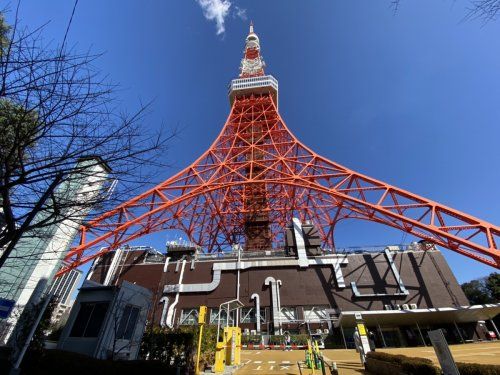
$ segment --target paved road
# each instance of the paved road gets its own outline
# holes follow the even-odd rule
[[[278,374],[294,375],[300,373],[297,363],[297,361],[304,361],[304,350],[289,351],[275,350],[247,350],[242,352],[242,361],[245,365],[235,373],[238,375],[253,374],[267,374],[271,375]],[[465,362],[489,364],[500,364],[500,341],[495,342],[489,342],[450,346],[454,359],[458,362]],[[359,356],[354,350],[322,350],[323,354],[328,361],[336,362],[341,375],[357,375],[364,374],[363,368],[360,363]],[[379,349],[377,350],[395,354],[401,354],[409,356],[415,356],[428,358],[437,363],[437,359],[435,355],[432,347],[420,347],[416,348]],[[309,370],[303,369],[301,374],[306,375],[313,373]],[[322,372],[315,371],[316,375]]]
[[[270,375],[279,374],[295,375],[300,373],[297,361],[304,362],[304,350],[285,351],[279,350],[263,350],[261,351],[253,350],[242,351],[242,363],[246,365],[236,372],[237,375],[254,374]],[[336,362],[341,374],[354,374],[358,375],[363,372],[363,368],[360,363],[358,354],[353,350],[322,350],[323,354],[328,361]],[[311,370],[303,368],[301,373],[305,375],[313,374]],[[316,369],[315,374],[318,375],[322,373]]]

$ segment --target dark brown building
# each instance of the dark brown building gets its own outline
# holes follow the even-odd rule
[[[89,274],[88,279],[104,284],[118,284],[124,279],[150,289],[155,296],[150,318],[153,324],[172,327],[180,325],[197,323],[197,312],[200,305],[209,306],[211,324],[217,324],[219,307],[222,303],[237,299],[244,304],[238,315],[221,313],[221,321],[237,321],[245,333],[278,334],[285,331],[308,333],[331,333],[339,346],[350,346],[355,323],[354,314],[360,311],[367,325],[374,333],[378,346],[404,346],[428,344],[427,329],[442,328],[450,342],[486,339],[488,330],[497,330],[491,320],[500,310],[500,305],[471,306],[440,251],[435,248],[424,250],[416,243],[408,246],[350,251],[334,254],[311,255],[312,251],[281,251],[241,252],[238,259],[238,252],[212,255],[200,254],[188,246],[171,246],[167,254],[162,254],[149,248],[122,249],[108,254],[96,261]]]

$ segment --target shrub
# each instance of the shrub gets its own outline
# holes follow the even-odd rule
[[[280,345],[284,344],[284,336],[280,335],[271,335],[269,338],[269,345]]]
[[[180,367],[192,368],[193,364],[193,354],[196,349],[196,340],[194,332],[182,329],[163,329],[159,327],[154,327],[149,329],[144,333],[141,345],[140,356],[144,359],[154,360]]]
[[[401,373],[402,372],[411,375],[438,375],[441,373],[440,369],[433,365],[432,361],[426,358],[419,358],[409,357],[402,355],[394,355],[382,352],[369,352],[367,355],[367,370],[372,373],[377,374],[389,375]]]
[[[496,375],[500,374],[500,366],[498,365],[474,364],[476,363],[462,363],[458,362],[457,365],[459,371],[461,375]]]
[[[242,345],[249,345],[247,344],[259,345],[261,342],[261,336],[259,335],[242,335],[241,340]]]
[[[367,371],[371,374],[396,375],[401,375],[401,367],[399,364],[392,362],[388,362],[381,360],[373,358],[368,358],[365,367]]]
[[[309,339],[309,335],[305,334],[298,334],[296,335],[290,335],[291,343],[297,345],[307,345],[307,340]],[[284,345],[285,343],[285,335],[271,335],[269,339],[269,344],[272,345]]]
[[[408,374],[423,375],[441,375],[441,370],[437,367],[431,363],[429,363],[420,360],[423,358],[406,358],[401,364],[402,369],[404,373]]]
[[[296,335],[290,335],[292,344],[299,345],[307,345],[307,341],[309,337],[308,335],[304,334],[300,334]]]
[[[188,369],[192,369],[196,360],[196,353],[198,342],[198,338],[199,326],[184,326],[174,329],[166,329],[158,327],[150,327],[145,331],[141,345],[141,350],[140,354],[143,359],[156,360],[170,365],[170,364]],[[217,329],[215,326],[205,325],[203,332],[200,360],[200,370],[211,364],[215,361],[215,352]]]
[[[404,355],[396,355],[383,352],[374,352],[372,351],[367,354],[368,357],[377,359],[389,362],[393,362],[399,364],[400,364],[404,361],[409,360],[418,360],[419,362],[423,362],[429,364],[433,364],[432,360],[428,359],[429,358],[413,357],[408,357]]]

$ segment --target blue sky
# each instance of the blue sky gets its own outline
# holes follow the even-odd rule
[[[261,40],[262,52],[268,66],[267,71],[280,81],[280,111],[289,128],[307,145],[323,156],[363,173],[496,224],[500,224],[500,126],[500,21],[483,25],[478,21],[462,22],[468,2],[464,0],[403,0],[395,16],[388,0],[341,1],[227,1],[221,12],[204,11],[197,1],[108,1],[88,0],[79,2],[68,40],[79,49],[106,53],[95,65],[121,86],[118,94],[123,108],[135,108],[140,101],[154,100],[150,114],[144,121],[145,128],[178,127],[182,129],[179,139],[172,141],[164,160],[173,166],[158,174],[158,183],[190,163],[206,149],[218,133],[228,114],[227,83],[236,77],[250,18]],[[21,22],[32,29],[50,21],[44,35],[47,41],[61,42],[73,6],[73,2],[23,0],[20,9]],[[348,221],[338,225],[336,242],[338,246],[379,245],[413,240],[399,232],[376,224]],[[460,282],[491,273],[493,269],[443,249],[449,263]],[[163,233],[138,241],[163,249],[167,234]]]

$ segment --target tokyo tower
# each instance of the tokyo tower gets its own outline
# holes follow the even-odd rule
[[[58,275],[87,262],[146,234],[171,229],[182,230],[191,241],[208,252],[224,251],[239,243],[246,250],[278,249],[283,245],[286,226],[295,218],[314,223],[319,230],[323,247],[335,249],[335,225],[343,219],[361,219],[384,224],[494,267],[500,268],[499,227],[465,213],[359,173],[322,157],[303,144],[291,133],[278,111],[278,82],[273,76],[265,74],[265,64],[261,54],[260,41],[251,24],[238,78],[231,81],[229,88],[230,113],[219,135],[210,147],[191,165],[148,191],[133,198],[81,227],[80,243],[69,251],[65,259],[69,265],[60,271]]]

